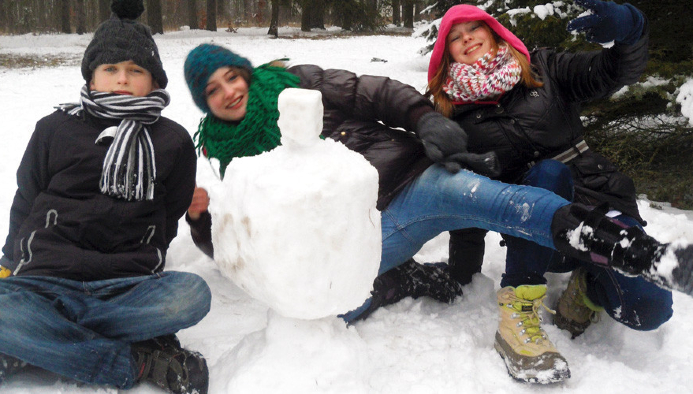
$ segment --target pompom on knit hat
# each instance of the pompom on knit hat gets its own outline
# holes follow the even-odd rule
[[[511,46],[526,56],[527,60],[530,61],[530,54],[523,42],[516,36],[485,11],[473,5],[461,4],[452,7],[446,12],[441,21],[438,31],[438,37],[434,45],[428,68],[428,81],[430,82],[435,75],[443,59],[443,55],[446,45],[448,35],[453,26],[459,23],[481,20],[486,23],[494,32]]]
[[[149,27],[136,21],[145,9],[142,0],[114,0],[111,4],[111,9],[113,13],[110,18],[99,25],[95,32],[92,40],[85,51],[81,67],[82,75],[88,84],[92,79],[93,71],[102,64],[114,64],[125,61],[131,60],[139,66],[149,71],[161,90],[167,86],[168,79],[161,62],[157,46],[154,41]]]
[[[187,56],[184,65],[184,73],[187,84],[195,104],[205,113],[210,113],[211,109],[208,107],[205,95],[205,89],[212,74],[218,69],[222,67],[234,67],[247,70],[249,74],[253,74],[253,66],[249,60],[221,46],[213,44],[202,44],[191,50]]]

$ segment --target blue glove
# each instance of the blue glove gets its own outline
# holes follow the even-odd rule
[[[500,172],[500,165],[495,152],[483,154],[467,153],[467,143],[468,137],[465,131],[455,122],[436,112],[430,112],[423,115],[417,122],[417,133],[423,144],[427,156],[433,161],[442,165],[451,173],[456,173],[462,168],[468,168],[477,173],[491,177],[498,176]]]
[[[637,42],[641,37],[644,26],[644,17],[638,9],[627,3],[620,5],[614,2],[609,1],[591,0],[575,0],[575,3],[592,11],[591,15],[580,17],[569,22],[567,26],[567,31],[576,31],[585,34],[586,40],[602,44],[613,41],[617,43],[631,45]]]

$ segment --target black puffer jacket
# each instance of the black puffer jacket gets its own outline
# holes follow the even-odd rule
[[[500,98],[497,104],[469,104],[457,106],[452,118],[461,125],[469,136],[469,151],[478,153],[496,151],[501,161],[502,173],[499,179],[511,183],[517,182],[534,162],[556,156],[583,140],[583,127],[579,116],[581,103],[609,96],[623,86],[637,82],[646,65],[648,36],[644,35],[635,45],[617,44],[611,48],[593,52],[569,53],[543,49],[531,53],[532,64],[545,86],[531,89],[519,84]],[[576,201],[594,205],[607,201],[611,206],[641,221],[635,199],[635,190],[632,180],[621,173],[607,159],[589,149],[568,163],[573,173],[576,187]]]
[[[425,154],[423,146],[413,132],[420,117],[425,113],[434,111],[431,102],[412,87],[389,78],[363,75],[359,77],[349,71],[332,69],[324,70],[312,64],[290,67],[288,71],[300,77],[300,88],[317,90],[321,91],[324,108],[323,127],[322,135],[344,143],[349,148],[363,155],[379,172],[379,194],[377,204],[379,210],[384,209],[400,190],[432,164]],[[198,221],[189,221],[193,239],[197,246],[210,256],[214,255],[211,240],[211,216],[206,212]]]
[[[87,281],[151,274],[163,270],[167,248],[177,232],[178,221],[190,205],[195,183],[196,161],[194,145],[187,131],[175,122],[163,117],[149,128],[155,152],[157,176],[153,201],[128,201],[103,195],[99,188],[101,170],[108,145],[95,145],[95,140],[102,130],[114,124],[88,117],[83,119],[57,111],[38,122],[17,172],[18,189],[15,195],[10,214],[10,230],[2,252],[15,266],[20,265],[17,275],[40,275]]]

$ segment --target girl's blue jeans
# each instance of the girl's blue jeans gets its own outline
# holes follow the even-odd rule
[[[539,163],[525,177],[525,185],[512,185],[499,182],[466,170],[451,174],[441,166],[433,165],[401,192],[382,213],[382,230],[383,246],[379,275],[412,258],[424,244],[444,231],[474,227],[495,231],[509,236],[507,264],[502,286],[510,285],[508,277],[523,278],[540,276],[540,283],[546,283],[542,276],[546,272],[568,272],[583,263],[595,279],[588,293],[590,299],[602,305],[614,319],[633,328],[641,330],[654,329],[668,320],[672,314],[672,294],[640,278],[627,277],[612,270],[572,260],[564,261],[561,255],[555,252],[550,228],[555,211],[572,200],[573,190],[572,177],[568,168],[560,162],[547,160]],[[361,314],[370,304],[370,298],[360,307],[342,316],[348,322]],[[638,224],[632,218],[626,224]],[[533,283],[521,282],[512,285]],[[555,190],[560,196],[549,190]]]
[[[511,286],[516,287],[523,284],[546,284],[544,276],[545,272],[569,272],[583,265],[587,271],[587,296],[593,302],[604,307],[606,312],[617,321],[636,330],[652,330],[669,320],[673,313],[671,292],[663,289],[639,277],[627,277],[611,269],[567,258],[554,250],[520,238],[504,236],[507,245],[506,270],[501,281],[501,287]],[[554,160],[543,160],[532,167],[524,176],[522,184],[547,189],[568,200],[573,201],[574,188],[571,170],[564,164]],[[622,214],[614,218],[627,225],[642,228],[634,218]]]
[[[78,381],[127,389],[135,384],[136,370],[130,344],[168,334],[195,325],[209,312],[211,300],[210,289],[201,277],[190,273],[169,271],[155,275],[86,282],[39,276],[21,276],[0,279],[0,353],[12,356],[38,367]]]
[[[549,248],[554,248],[551,230],[551,225],[554,214],[561,206],[569,205],[568,201],[545,189],[499,182],[466,170],[452,174],[439,165],[432,165],[399,193],[381,214],[382,234],[382,254],[379,275],[407,261],[427,242],[445,231],[475,227],[523,238]],[[349,321],[361,314],[370,304],[370,299],[360,307],[344,315],[344,320]]]

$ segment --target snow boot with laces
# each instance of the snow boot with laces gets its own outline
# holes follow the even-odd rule
[[[556,308],[556,313],[554,317],[554,323],[558,328],[566,330],[570,332],[573,339],[584,332],[590,324],[599,320],[599,313],[605,309],[596,304],[589,299],[586,293],[587,281],[587,270],[582,267],[578,267],[571,275],[568,285],[559,298]]]
[[[209,381],[209,371],[205,360],[200,353],[182,349],[175,335],[169,335],[131,344],[132,352],[138,371],[137,382],[145,381],[155,384],[169,393],[178,394],[207,394]]]
[[[679,242],[664,244],[649,236],[637,227],[629,227],[616,219],[612,219],[604,215],[608,208],[604,207],[590,209],[580,204],[569,204],[557,210],[552,220],[551,229],[556,250],[570,257],[601,266],[608,266],[628,276],[639,276],[667,290],[676,290],[693,296],[693,244]]]
[[[542,320],[539,314],[539,308],[543,307],[549,310],[543,303],[547,290],[546,285],[523,285],[516,288],[510,286],[500,289],[497,293],[498,304],[500,313],[499,329],[496,333],[494,346],[505,362],[509,375],[516,380],[524,382],[546,384],[560,382],[570,377],[570,372],[567,361],[557,350],[541,327]]]

